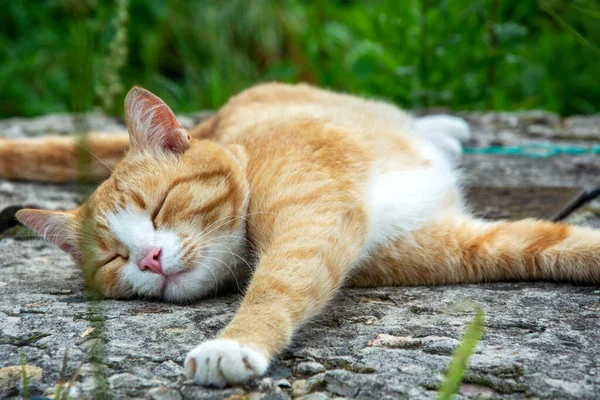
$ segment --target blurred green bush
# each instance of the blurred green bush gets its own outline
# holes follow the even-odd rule
[[[93,105],[119,115],[124,94],[134,84],[142,85],[162,97],[178,112],[219,107],[232,94],[261,80],[304,81],[335,89],[387,99],[407,108],[440,106],[458,110],[487,109],[524,109],[541,108],[564,114],[600,112],[600,5],[597,0],[542,0],[538,1],[462,0],[339,0],[317,1],[283,0],[171,0],[47,0],[43,2],[5,0],[0,18],[0,117],[29,116],[68,110],[70,98],[69,80],[70,40],[71,26],[84,20],[92,36]]]

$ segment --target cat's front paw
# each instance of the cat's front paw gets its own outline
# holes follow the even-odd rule
[[[228,384],[245,383],[251,379],[259,377],[267,371],[269,360],[259,351],[233,340],[217,339],[203,343],[188,353],[184,364],[186,376],[198,383],[209,386],[222,387]]]

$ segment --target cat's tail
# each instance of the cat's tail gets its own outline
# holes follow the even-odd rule
[[[356,285],[364,286],[387,285],[417,285],[486,282],[510,280],[543,280],[600,283],[600,231],[593,229],[530,219],[513,222],[487,222],[464,216],[460,216],[432,224],[414,233],[411,239],[398,240],[378,249],[369,263],[352,282]]]
[[[92,133],[87,136],[87,141],[81,141],[72,136],[52,136],[40,138],[22,139],[12,139],[0,138],[0,179],[13,180],[30,180],[50,182],[75,182],[84,174],[97,181],[107,178],[128,149],[129,143],[129,138],[127,134],[112,134]],[[90,168],[82,168],[82,163],[78,162],[78,152],[89,158],[90,162]]]

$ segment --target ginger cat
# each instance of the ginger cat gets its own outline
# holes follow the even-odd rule
[[[83,206],[69,212],[21,210],[17,219],[72,256],[90,282],[108,297],[148,296],[183,302],[199,299],[224,285],[252,275],[237,315],[216,339],[201,344],[186,355],[185,370],[188,377],[202,384],[217,386],[242,383],[267,371],[269,360],[289,343],[296,329],[326,306],[342,286],[419,285],[537,279],[583,282],[600,282],[600,233],[591,229],[531,220],[516,222],[488,222],[472,218],[463,203],[457,166],[461,153],[459,141],[469,138],[468,125],[458,118],[443,116],[414,119],[390,104],[338,94],[304,85],[259,84],[231,99],[217,114],[188,133],[163,101],[142,88],[132,88],[124,102],[129,136],[91,136],[91,150],[114,170]],[[0,140],[0,176],[6,179],[32,179],[62,182],[77,178],[73,138],[46,138],[30,140]],[[106,178],[108,169],[99,162],[92,165],[95,178]]]

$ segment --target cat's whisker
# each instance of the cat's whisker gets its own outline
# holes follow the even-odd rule
[[[206,259],[211,259],[219,262],[222,264],[230,271],[234,278],[238,291],[240,291],[241,290],[238,279],[234,271],[228,264],[221,260],[215,257],[205,256],[203,257]]]
[[[95,158],[101,163],[108,169],[112,172],[111,173],[115,171],[105,162],[90,150],[87,148],[83,146],[77,141],[75,141],[75,145],[81,149],[85,151],[91,155]]]
[[[220,240],[221,240],[229,238],[238,239],[247,243],[247,244],[251,244],[251,243],[248,239],[243,236],[236,235],[230,234],[232,235],[224,235],[212,238],[205,240],[199,237],[197,240],[202,241],[203,246],[204,245],[208,245],[209,246],[214,244]],[[220,244],[222,243],[218,243],[216,244]]]
[[[246,259],[230,250],[226,245],[221,244],[220,246],[225,247],[227,251],[223,250],[217,250],[215,249],[211,251],[215,252],[229,254],[230,254],[235,257],[236,257],[241,261],[252,271],[252,267],[251,266]]]
[[[214,272],[210,266],[205,264],[204,263],[200,261],[196,261],[195,264],[199,265],[209,270],[209,271],[212,275],[215,281],[215,297],[218,293],[218,290],[219,284],[218,280]]]

